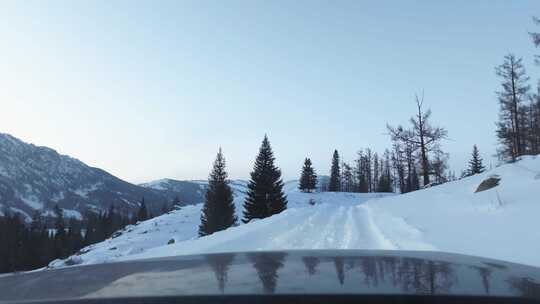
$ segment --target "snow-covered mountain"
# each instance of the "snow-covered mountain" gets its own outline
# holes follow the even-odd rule
[[[0,215],[6,211],[19,213],[28,220],[36,210],[48,215],[52,214],[51,210],[56,203],[63,209],[67,217],[80,217],[82,213],[89,209],[100,210],[106,210],[110,204],[114,204],[118,210],[136,210],[142,197],[150,204],[156,204],[160,206],[165,202],[169,202],[176,193],[145,188],[124,181],[100,169],[91,167],[78,160],[71,157],[59,154],[55,150],[26,143],[10,135],[0,133]]]
[[[170,204],[177,196],[183,205],[198,204],[204,201],[207,184],[206,180],[189,180],[185,181],[170,179],[163,179],[137,185],[124,181],[98,168],[93,168],[74,158],[60,154],[50,148],[26,143],[8,134],[0,133],[0,216],[7,212],[21,214],[25,220],[29,221],[34,212],[38,211],[47,216],[53,216],[52,208],[57,204],[64,210],[65,216],[79,218],[88,210],[101,211],[114,204],[117,210],[133,212],[139,207],[140,200],[144,197],[148,205],[159,211],[165,203]],[[232,180],[231,185],[236,196],[243,195],[247,190],[247,181],[239,180]],[[285,184],[296,188],[296,182],[292,181]]]
[[[170,193],[177,193],[182,195],[181,201],[186,204],[195,204],[203,202],[208,184],[208,180],[178,180],[167,178],[140,184],[139,186],[161,191],[166,191]],[[243,180],[233,180],[229,182],[234,195],[243,195],[247,190],[247,181]]]
[[[126,228],[104,242],[92,245],[64,261],[55,261],[49,266],[56,267],[77,264],[90,264],[114,261],[199,253],[260,250],[303,249],[368,249],[437,250],[481,256],[540,266],[540,199],[540,157],[525,157],[516,163],[504,165],[484,173],[446,184],[402,195],[361,194],[345,193],[301,193],[290,187],[288,192],[289,208],[280,214],[261,220],[231,228],[202,238],[197,238],[197,228],[199,224],[201,205],[188,206],[165,215]],[[244,197],[236,192],[235,203],[239,217]]]
[[[208,185],[208,180],[178,180],[167,178],[158,180],[140,184],[138,185],[143,187],[161,191],[167,191],[170,193],[178,193],[182,195],[181,201],[186,204],[196,204],[204,202],[206,190]],[[234,196],[243,198],[246,194],[248,190],[248,180],[235,179],[229,181],[229,186],[232,188]],[[297,191],[298,185],[298,180],[291,180],[284,183],[284,191],[287,193]]]
[[[185,181],[166,178],[158,180],[140,184],[138,185],[142,187],[159,191],[164,191],[169,193],[178,194],[179,198],[181,198],[181,202],[185,204],[195,204],[203,202],[206,189],[205,185],[200,184],[192,181]]]

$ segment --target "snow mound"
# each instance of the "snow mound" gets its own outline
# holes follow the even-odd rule
[[[540,266],[540,185],[540,157],[525,157],[516,163],[504,165],[487,172],[457,181],[402,195],[343,193],[301,193],[290,187],[288,192],[289,208],[281,214],[235,227],[201,238],[197,236],[201,205],[189,206],[182,209],[127,228],[118,236],[87,248],[74,261],[83,264],[200,253],[242,251],[303,249],[379,249],[402,250],[434,250],[475,255],[533,265]],[[485,191],[474,193],[483,180],[495,175],[500,178],[498,185]],[[239,218],[244,195],[236,191],[235,201]],[[66,266],[65,261],[55,261],[51,267]]]
[[[513,164],[507,164],[484,173],[428,189],[394,197],[388,197],[377,202],[369,202],[374,221],[385,235],[392,239],[399,238],[403,231],[391,219],[405,222],[408,226],[413,227],[421,234],[422,240],[438,250],[487,257],[540,266],[540,196],[540,180],[534,178],[540,173],[540,157],[529,156]],[[485,180],[496,175],[500,180],[497,186],[475,194],[478,186]],[[415,249],[407,245],[398,249]]]

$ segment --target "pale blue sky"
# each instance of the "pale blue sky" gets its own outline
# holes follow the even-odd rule
[[[132,182],[139,182],[166,177],[185,179],[206,178],[218,147],[223,147],[232,178],[247,178],[264,132],[268,134],[286,179],[296,178],[304,157],[310,156],[319,173],[327,174],[333,149],[337,147],[346,161],[352,161],[358,149],[369,146],[380,152],[391,145],[385,134],[385,123],[405,123],[414,111],[413,94],[424,89],[426,102],[432,109],[434,121],[448,129],[451,140],[444,143],[444,149],[451,154],[452,170],[461,171],[475,142],[486,159],[495,152],[494,122],[497,117],[498,106],[494,92],[500,85],[493,69],[509,51],[523,57],[532,80],[538,79],[540,67],[533,65],[534,48],[526,32],[535,29],[530,17],[540,14],[540,1],[397,1],[11,1],[0,2],[0,130],[32,143],[49,146]]]

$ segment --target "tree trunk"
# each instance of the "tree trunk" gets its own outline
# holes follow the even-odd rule
[[[514,62],[512,62],[512,73],[511,77],[512,91],[512,97],[513,115],[515,138],[515,146],[516,144],[515,151],[513,157],[514,161],[516,157],[521,156],[522,152],[521,141],[520,126],[518,114],[519,109],[518,108],[518,103],[516,90],[515,85],[515,73]]]
[[[421,103],[417,101],[418,111],[419,136],[420,138],[421,161],[422,165],[423,183],[424,186],[430,183],[429,175],[428,163],[427,154],[427,149],[425,141],[424,123],[422,119]]]

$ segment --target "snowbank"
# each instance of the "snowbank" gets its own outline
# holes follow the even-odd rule
[[[428,189],[389,198],[368,204],[373,212],[373,220],[388,238],[393,239],[402,232],[398,223],[416,229],[424,241],[439,250],[494,258],[540,266],[540,178],[540,157],[524,157],[521,161],[496,168],[488,172]],[[499,185],[488,190],[475,193],[479,184],[494,175],[498,175],[501,179]],[[406,246],[398,249],[416,249]]]

